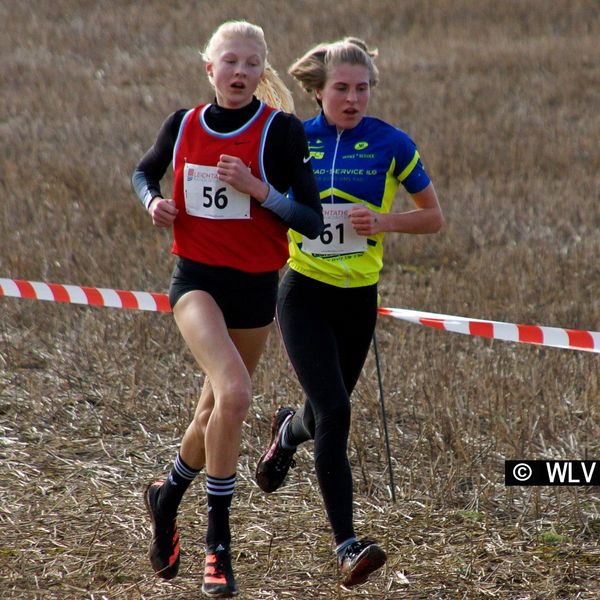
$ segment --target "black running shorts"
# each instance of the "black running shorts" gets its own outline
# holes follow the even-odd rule
[[[274,320],[279,275],[277,271],[262,273],[248,273],[232,268],[208,265],[178,256],[172,276],[169,292],[169,299],[172,309],[185,292],[200,290],[207,292],[212,296],[223,313],[228,328],[248,329],[266,326]]]

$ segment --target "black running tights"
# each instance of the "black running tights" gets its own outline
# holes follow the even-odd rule
[[[296,445],[313,438],[316,474],[336,543],[339,544],[354,536],[352,508],[353,498],[352,476],[347,451],[350,423],[350,396],[358,380],[370,346],[377,317],[377,285],[355,288],[338,288],[302,275],[290,269],[280,283],[277,307],[277,320],[288,356],[306,395],[305,405],[296,413],[291,423],[288,441]]]

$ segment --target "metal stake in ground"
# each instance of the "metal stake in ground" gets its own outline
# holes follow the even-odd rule
[[[373,346],[374,350],[377,374],[379,389],[379,393],[382,417],[387,455],[391,494],[392,502],[396,503],[395,488],[393,474],[389,439],[385,406],[382,378],[375,330],[373,333]]]

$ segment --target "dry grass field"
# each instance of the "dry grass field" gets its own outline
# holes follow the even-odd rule
[[[520,0],[234,1],[0,0],[0,266],[0,277],[134,290],[166,291],[172,266],[169,233],[155,230],[130,189],[130,173],[169,112],[211,98],[198,53],[210,32],[225,18],[247,18],[266,28],[272,62],[292,87],[285,68],[311,44],[353,33],[380,49],[381,86],[375,92],[370,111],[407,131],[416,141],[436,185],[448,225],[435,237],[388,236],[381,290],[384,305],[471,317],[597,331],[600,327],[600,6],[596,0]],[[255,379],[255,402],[246,424],[233,515],[237,575],[243,599],[591,599],[600,597],[600,491],[593,487],[504,487],[505,458],[600,459],[600,372],[597,354],[489,340],[443,332],[380,317],[378,333],[397,501],[391,501],[374,357],[370,356],[355,394],[351,446],[358,532],[381,540],[390,555],[387,567],[371,583],[350,593],[338,587],[328,528],[312,470],[310,446],[301,450],[287,486],[266,498],[252,481],[252,471],[267,437],[273,408],[302,401],[299,388],[274,331]],[[180,576],[169,584],[153,577],[145,554],[150,532],[141,495],[144,484],[169,468],[203,382],[169,315],[0,298],[0,594],[3,599],[187,599],[200,597],[205,511],[202,477],[185,498],[180,515],[183,555]],[[293,86],[299,117],[310,117],[315,105]],[[398,194],[398,209],[411,205]]]

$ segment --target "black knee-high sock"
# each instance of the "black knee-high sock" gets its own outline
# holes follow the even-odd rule
[[[211,476],[207,473],[206,479],[207,493],[208,523],[206,537],[206,548],[210,551],[217,549],[220,544],[225,548],[229,546],[231,541],[231,537],[229,523],[229,518],[231,503],[235,486],[236,474],[225,478],[219,478]]]
[[[170,473],[167,479],[161,488],[158,505],[159,511],[163,518],[175,518],[182,498],[185,492],[200,470],[195,470],[186,465],[178,452]]]

